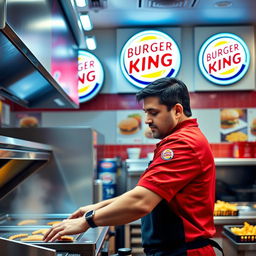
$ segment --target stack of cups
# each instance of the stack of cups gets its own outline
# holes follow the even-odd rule
[[[140,158],[141,148],[137,148],[133,147],[135,148],[127,148],[127,152],[129,160],[130,159],[138,159]]]

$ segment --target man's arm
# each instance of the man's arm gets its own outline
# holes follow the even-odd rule
[[[110,204],[115,201],[118,197],[114,197],[116,198],[113,198],[99,202],[98,203],[85,206],[81,207],[75,211],[75,212],[70,215],[68,219],[72,219],[81,217],[88,211],[93,210],[97,210]]]
[[[138,219],[146,215],[152,211],[155,207],[162,199],[159,195],[141,186],[138,186],[133,189],[120,196],[110,204],[96,211],[94,218],[95,224],[99,226],[107,226],[122,225]]]
[[[98,226],[105,226],[122,225],[138,219],[146,215],[152,211],[155,207],[162,199],[159,195],[141,186],[134,187],[135,188],[116,198],[104,207],[97,209],[93,219],[95,224]],[[83,216],[78,218],[66,220],[59,224],[54,225],[44,236],[44,241],[53,241],[59,238],[64,235],[76,234],[79,233],[84,232],[90,227]]]

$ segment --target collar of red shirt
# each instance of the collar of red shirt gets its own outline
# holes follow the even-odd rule
[[[198,123],[196,118],[192,118],[188,119],[177,124],[171,132],[170,135],[177,131],[177,130],[181,129],[185,127],[198,127]],[[168,139],[169,135],[168,135],[155,145],[158,146],[163,143]]]

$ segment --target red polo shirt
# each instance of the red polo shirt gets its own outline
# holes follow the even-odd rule
[[[182,231],[181,238],[185,242],[189,242],[201,237],[209,238],[213,236],[215,232],[213,217],[213,213],[215,197],[215,170],[214,159],[209,145],[207,140],[198,127],[197,119],[188,119],[177,125],[171,134],[159,142],[156,147],[153,160],[147,169],[142,175],[137,186],[142,186],[160,195],[167,203],[172,213],[168,219],[174,216],[179,219],[172,222],[178,224],[170,231],[177,241],[177,233]],[[144,245],[146,246],[152,243],[150,234],[154,234],[154,230],[150,230],[149,226],[156,227],[160,226],[159,219],[155,226],[151,224],[155,217],[153,217],[150,224],[146,225],[147,235],[144,231]]]

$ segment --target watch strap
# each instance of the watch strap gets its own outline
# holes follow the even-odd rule
[[[85,215],[85,218],[88,224],[91,228],[95,228],[98,226],[94,223],[93,218],[95,214],[95,211],[94,210],[90,210],[92,211],[88,211]]]

